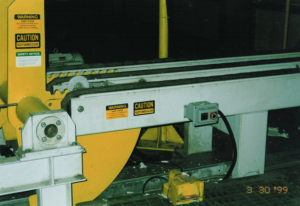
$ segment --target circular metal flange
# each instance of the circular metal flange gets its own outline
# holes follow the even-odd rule
[[[61,140],[64,136],[65,132],[65,126],[62,120],[54,116],[50,116],[43,119],[39,122],[36,129],[36,133],[39,140],[44,144],[49,145],[53,145],[61,141]]]
[[[76,76],[72,77],[68,83],[68,89],[70,92],[76,89],[90,88],[89,87],[89,83],[87,79],[85,77],[81,76]]]

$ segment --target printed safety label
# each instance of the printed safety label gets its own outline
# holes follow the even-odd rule
[[[24,33],[22,34],[15,34],[15,45],[16,49],[21,49],[36,48],[40,48],[40,34],[38,33]]]
[[[128,104],[119,104],[117,105],[112,105],[106,106],[106,119],[109,120],[113,119],[124,118],[128,117]]]
[[[155,112],[155,101],[147,101],[143,102],[135,102],[133,106],[134,106],[134,116],[145,115],[150,114],[154,114]]]
[[[34,52],[17,52],[16,55],[16,67],[26,67],[37,66],[41,66],[41,53],[40,51],[36,51]]]
[[[40,27],[40,15],[38,14],[17,14],[14,16],[15,22],[15,29],[39,29]]]

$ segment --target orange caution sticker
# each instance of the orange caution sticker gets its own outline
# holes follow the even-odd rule
[[[155,101],[146,101],[144,102],[138,102],[134,103],[134,116],[145,115],[150,114],[154,114],[155,112]]]
[[[128,117],[128,104],[119,104],[117,105],[112,105],[106,106],[106,119],[108,120],[115,119],[124,118]]]
[[[15,29],[40,29],[40,15],[38,14],[17,14],[14,16],[15,22]]]

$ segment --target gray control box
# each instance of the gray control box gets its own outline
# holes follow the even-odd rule
[[[214,124],[218,123],[219,120],[218,115],[218,104],[216,103],[210,103],[206,101],[202,101],[204,102],[200,102],[188,103],[190,104],[184,106],[184,117],[190,119],[193,123],[194,126],[198,126],[205,125]]]

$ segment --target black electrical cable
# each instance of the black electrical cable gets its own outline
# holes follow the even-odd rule
[[[236,163],[237,157],[237,148],[233,132],[227,119],[223,113],[219,109],[218,111],[218,115],[219,113],[224,122],[229,133],[230,138],[233,145],[233,150],[234,154],[233,158],[232,163],[227,173],[224,177],[223,180],[224,180],[228,179],[231,175]],[[166,178],[158,176],[155,176],[150,178],[144,183],[143,188],[143,194],[147,183],[153,179],[158,178],[163,179],[167,181],[169,181]],[[181,169],[181,173],[183,170],[179,165],[173,164],[168,164],[171,165],[176,166]],[[159,163],[157,164],[162,164],[160,163]],[[163,164],[165,164],[164,162]]]
[[[234,135],[227,119],[223,113],[219,110],[218,111],[218,112],[223,120],[229,133],[229,135],[233,145],[233,150],[234,154],[233,158],[232,163],[227,173],[224,177],[223,180],[225,180],[229,178],[232,173],[233,170],[235,166],[237,158],[237,148],[235,140]]]
[[[147,183],[153,179],[159,178],[157,179],[163,179],[167,181],[169,180],[163,177],[157,176],[155,176],[150,178],[144,183],[143,188],[142,192],[143,190],[143,194]]]

